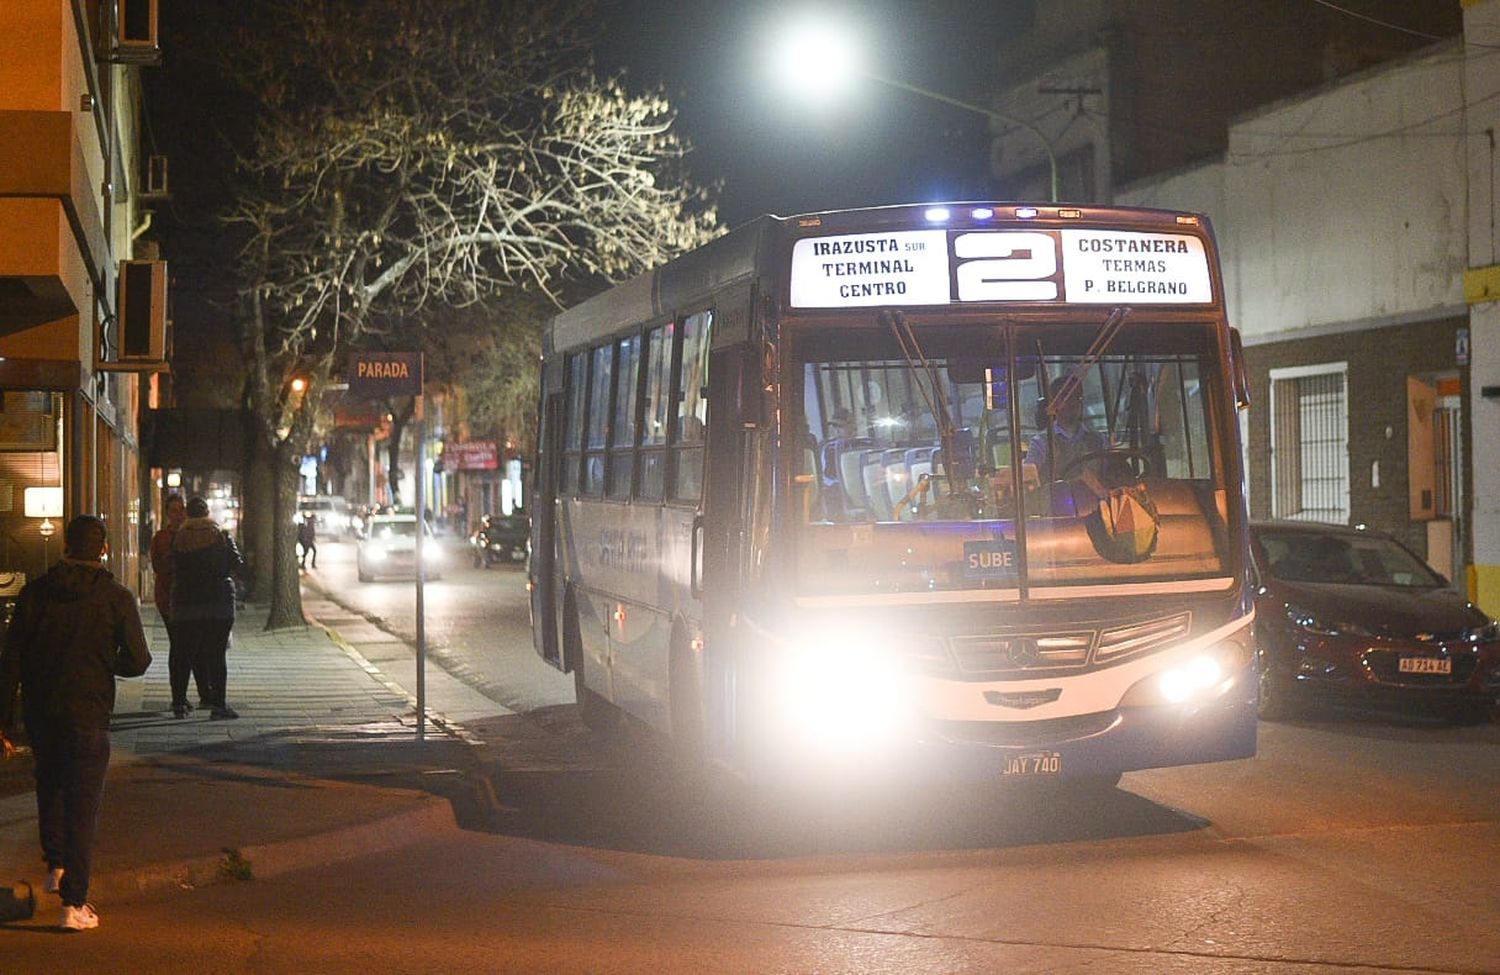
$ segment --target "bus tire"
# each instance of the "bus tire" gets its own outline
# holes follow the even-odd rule
[[[576,602],[570,591],[565,602],[563,642],[564,659],[570,664],[574,676],[575,698],[581,720],[586,727],[594,731],[603,731],[611,728],[617,723],[618,713],[612,703],[586,686],[585,667],[585,655],[582,649]]]

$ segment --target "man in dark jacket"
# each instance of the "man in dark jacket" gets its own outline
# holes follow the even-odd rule
[[[81,514],[68,523],[65,533],[65,557],[45,575],[26,585],[19,596],[0,658],[0,750],[10,756],[17,686],[22,689],[22,709],[33,750],[40,838],[49,873],[44,889],[61,893],[62,928],[76,931],[98,927],[98,916],[87,902],[93,846],[110,749],[108,731],[115,698],[115,678],[140,676],[151,663],[135,597],[104,568],[101,560],[107,534],[102,520]]]
[[[187,517],[172,540],[173,584],[171,595],[171,616],[179,638],[183,641],[206,683],[212,720],[235,719],[239,714],[226,701],[227,649],[235,614],[235,587],[233,577],[243,573],[243,561],[235,543],[209,516],[206,499],[194,496],[186,504]]]

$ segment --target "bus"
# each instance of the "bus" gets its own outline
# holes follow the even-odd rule
[[[1117,782],[1122,772],[1253,756],[1258,688],[1238,412],[1248,403],[1238,336],[1228,322],[1211,224],[1203,215],[1124,207],[951,203],[763,217],[557,315],[544,330],[529,588],[536,652],[573,677],[583,720],[600,729],[625,715],[662,733],[691,762],[727,765],[744,773],[871,762],[953,775]]]

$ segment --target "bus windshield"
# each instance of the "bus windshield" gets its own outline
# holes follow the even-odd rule
[[[916,350],[891,331],[805,328],[794,341],[800,437],[790,447],[799,591],[820,594],[1023,588],[1220,579],[1230,574],[1228,516],[1231,504],[1216,423],[1209,387],[1222,381],[1211,324],[1169,324],[1133,319],[1102,344],[1098,319],[1076,324],[912,325]]]

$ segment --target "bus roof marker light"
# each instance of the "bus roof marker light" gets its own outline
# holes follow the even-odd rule
[[[1076,208],[1062,208],[1058,210],[1058,216],[1063,218],[1078,219],[1083,216],[1083,210]]]
[[[1038,214],[1038,210],[1034,207],[1017,207],[1015,210],[1015,217],[1019,219],[1034,219]]]
[[[951,218],[951,211],[946,207],[936,206],[927,208],[924,215],[926,220],[931,223],[945,223]]]
[[[1176,222],[1183,225],[1196,226],[1200,223],[1198,216],[1189,214],[1180,214],[1176,216]]]
[[[993,208],[983,207],[973,208],[970,215],[973,220],[989,220],[993,218],[994,212]]]

